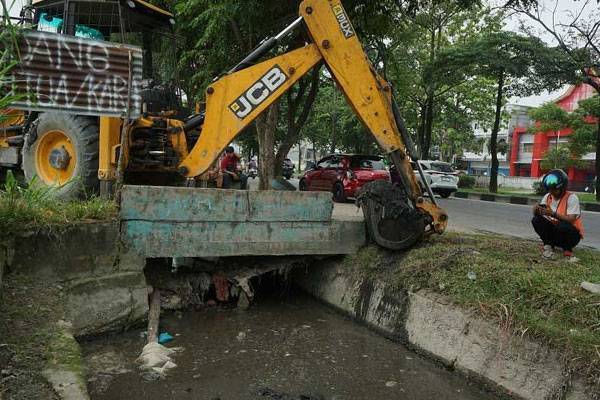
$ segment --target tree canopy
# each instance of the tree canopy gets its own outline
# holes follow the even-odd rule
[[[450,162],[465,150],[477,148],[480,144],[474,139],[474,125],[491,131],[492,167],[497,169],[497,134],[502,122],[502,109],[508,96],[520,96],[557,88],[566,83],[590,80],[590,68],[598,65],[598,43],[592,33],[593,25],[578,24],[568,28],[570,33],[577,34],[579,46],[566,35],[557,34],[554,47],[548,47],[537,37],[503,31],[504,9],[534,18],[539,15],[538,2],[525,0],[507,0],[501,9],[490,9],[484,2],[471,0],[385,0],[373,2],[345,0],[344,5],[374,67],[393,85],[401,111],[422,158],[429,158],[435,153]],[[250,0],[246,1],[176,0],[166,5],[176,10],[178,21],[178,51],[180,86],[190,100],[202,101],[205,88],[217,77],[227,71],[266,38],[278,32],[297,17],[300,0]],[[294,144],[306,139],[324,151],[376,151],[373,140],[360,123],[326,72],[317,72],[307,76],[245,134],[243,142],[249,146],[273,148],[260,157],[272,157],[275,167]],[[303,45],[311,39],[299,29],[272,53],[281,53]],[[590,127],[582,124],[581,136],[590,139]],[[267,142],[263,130],[271,137]]]
[[[501,123],[502,110],[507,96],[516,95],[522,96],[540,92],[545,89],[557,89],[557,82],[546,79],[545,75],[538,73],[538,66],[550,58],[551,51],[540,39],[530,37],[507,31],[497,31],[495,32],[486,32],[469,41],[455,45],[442,53],[432,67],[435,71],[449,79],[456,79],[462,75],[466,79],[478,76],[495,81],[496,87],[495,116],[489,146],[492,160],[489,189],[492,193],[497,191],[497,179],[499,164],[498,155],[497,138]]]

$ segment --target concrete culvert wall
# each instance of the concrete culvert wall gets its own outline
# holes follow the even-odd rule
[[[57,283],[63,288],[65,303],[65,317],[72,325],[72,331],[75,336],[96,335],[125,328],[144,319],[148,309],[146,281],[143,271],[146,260],[122,247],[119,238],[119,225],[116,221],[104,223],[82,223],[56,230],[45,230],[17,238],[4,249],[4,264],[8,272],[34,277],[52,284]]]
[[[514,336],[504,339],[497,324],[482,319],[455,305],[446,297],[426,291],[413,292],[389,289],[385,282],[375,282],[353,275],[341,261],[331,260],[308,268],[295,270],[292,277],[294,284],[322,301],[386,336],[402,343],[441,362],[447,367],[491,387],[496,391],[516,398],[545,400],[550,399],[595,399],[598,393],[581,379],[571,376],[564,364],[561,354],[527,337]]]

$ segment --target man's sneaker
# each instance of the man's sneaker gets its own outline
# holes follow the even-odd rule
[[[575,256],[574,256],[572,251],[564,251],[564,253],[563,254],[566,259],[566,261],[571,263],[575,263],[579,262],[579,259]]]
[[[554,253],[553,248],[551,245],[544,245],[542,254],[543,258],[548,259],[554,259],[556,258]]]

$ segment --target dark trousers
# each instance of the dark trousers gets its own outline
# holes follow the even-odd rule
[[[555,247],[559,247],[566,251],[571,251],[580,242],[581,238],[578,230],[570,223],[562,221],[559,224],[555,225],[547,219],[541,216],[535,216],[532,220],[533,227],[545,245],[550,245]]]
[[[232,185],[233,180],[232,176],[224,172],[223,177],[223,183],[222,188],[225,189],[230,189]],[[238,173],[238,177],[240,182],[240,189],[242,190],[246,190],[247,188],[247,181],[248,177],[244,174],[242,173]]]

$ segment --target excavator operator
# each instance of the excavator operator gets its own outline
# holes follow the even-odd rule
[[[225,149],[225,153],[220,163],[220,172],[223,177],[222,189],[230,189],[233,181],[240,181],[241,190],[245,190],[247,187],[247,176],[238,168],[241,157],[235,153],[233,146],[229,146]]]

